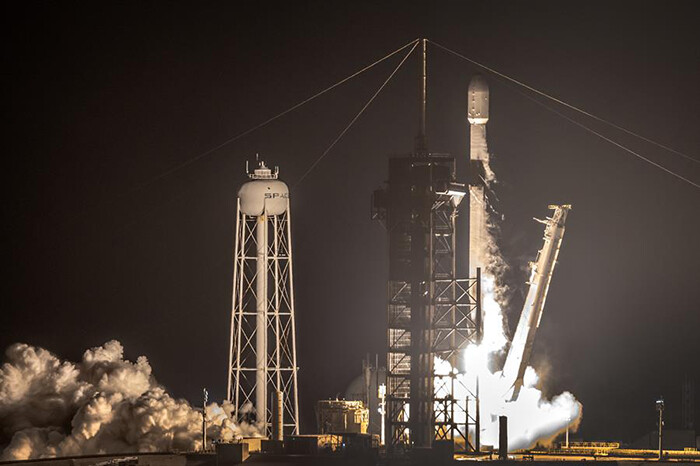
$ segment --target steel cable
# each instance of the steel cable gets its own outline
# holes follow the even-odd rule
[[[410,46],[419,43],[417,38],[372,63],[306,99],[287,109],[239,134],[204,152],[183,162],[140,184],[131,189],[129,193],[139,190],[186,167],[237,140],[259,129],[297,109],[323,95],[375,66],[400,52]]]
[[[327,148],[313,163],[293,186],[293,188],[302,182],[306,177],[316,166],[330,151],[364,112],[379,94],[398,71],[407,59],[415,49],[418,44],[418,40],[416,40],[413,46],[397,66],[367,102],[348,124],[339,134]]]
[[[473,60],[457,52],[430,40],[433,45],[466,61],[500,77],[518,85],[559,104],[626,133],[697,163],[700,163],[700,161],[692,157],[633,132],[568,103],[530,86],[494,69]],[[530,99],[551,111],[584,129],[633,155],[650,164],[695,187],[700,189],[700,185],[659,164],[623,145],[607,137],[587,126],[553,109],[534,99]]]
[[[265,126],[325,94],[352,79],[367,71],[409,47],[418,43],[419,39],[415,39],[406,44],[342,79],[287,109],[260,123],[230,138],[214,147],[170,168],[147,180],[137,184],[118,195],[106,200],[98,201],[92,207],[105,203],[112,203],[125,197],[141,190],[166,177],[188,166],[233,142]],[[88,214],[88,208],[84,208],[81,212],[74,215],[70,221],[73,222],[78,220]]]

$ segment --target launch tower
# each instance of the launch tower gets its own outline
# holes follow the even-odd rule
[[[466,186],[456,182],[456,162],[453,156],[428,152],[425,135],[426,77],[425,40],[423,42],[419,133],[414,154],[390,158],[387,187],[375,191],[373,199],[373,218],[383,222],[388,232],[390,265],[389,271],[387,321],[387,340],[386,445],[390,455],[407,446],[429,447],[434,440],[453,440],[469,449],[475,449],[475,443],[469,439],[469,426],[476,423],[476,413],[466,413],[466,400],[454,400],[456,374],[436,376],[434,362],[436,356],[450,362],[455,369],[461,367],[459,359],[466,345],[479,341],[481,328],[480,278],[458,278],[456,263],[456,225],[457,207],[467,192]]]
[[[287,185],[278,178],[278,169],[272,170],[259,161],[258,168],[248,174],[250,180],[241,187],[238,193],[234,259],[232,312],[227,396],[234,407],[235,420],[256,424],[271,439],[273,431],[277,434],[297,434],[299,430],[296,347],[289,192]],[[280,414],[283,432],[278,432]],[[282,397],[282,411],[276,410]],[[276,415],[273,423],[273,410]]]

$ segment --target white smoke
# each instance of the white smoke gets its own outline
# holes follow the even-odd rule
[[[507,302],[507,287],[499,281],[507,267],[493,234],[498,228],[493,211],[486,202],[471,202],[470,209],[479,209],[475,218],[485,218],[488,226],[476,236],[480,243],[470,252],[486,265],[482,273],[482,297],[483,329],[482,340],[479,345],[470,345],[465,349],[464,360],[465,367],[453,368],[450,363],[439,358],[435,358],[435,390],[436,398],[454,397],[463,408],[455,413],[457,423],[465,423],[466,412],[473,416],[476,409],[475,395],[478,380],[480,419],[480,438],[482,445],[498,446],[499,415],[508,416],[508,442],[509,450],[528,448],[538,443],[547,443],[568,427],[575,431],[578,427],[582,414],[582,406],[571,393],[565,392],[547,400],[541,390],[537,388],[540,381],[535,369],[529,366],[526,370],[523,386],[516,401],[511,401],[512,389],[509,382],[502,378],[500,370],[494,371],[492,365],[494,357],[505,355],[509,341],[506,330],[506,321],[503,309]],[[484,125],[472,125],[472,153],[483,162],[485,174],[484,185],[491,192],[496,182],[495,172],[490,167]],[[470,434],[473,441],[475,432],[472,427]]]
[[[474,398],[477,381],[479,386],[480,432],[481,444],[497,447],[498,443],[499,429],[498,416],[508,416],[508,442],[509,450],[528,448],[538,443],[547,443],[569,426],[576,431],[582,412],[582,406],[571,393],[565,392],[548,400],[537,387],[538,379],[536,371],[531,367],[527,368],[523,386],[516,401],[509,401],[513,389],[501,376],[501,371],[491,372],[488,367],[489,353],[484,347],[473,345],[466,350],[465,360],[469,363],[464,373],[457,374],[452,394],[458,400],[469,399],[468,409],[473,417],[476,408]],[[451,392],[444,383],[453,369],[449,363],[436,357],[436,388],[439,383],[442,389],[436,390],[436,397],[443,397]],[[457,423],[464,423],[466,414],[458,409],[456,416]],[[473,440],[474,432],[472,427],[470,434]]]
[[[9,347],[6,352],[6,361],[0,369],[0,422],[3,437],[9,441],[1,456],[1,460],[18,460],[47,457],[110,453],[168,451],[189,451],[201,449],[202,414],[183,399],[175,399],[153,378],[150,364],[143,355],[134,363],[123,359],[123,346],[117,341],[109,341],[102,346],[86,350],[80,363],[74,363],[61,360],[45,349],[18,343]],[[220,405],[213,403],[207,406],[208,438],[228,441],[243,435],[257,435],[256,429],[248,425],[238,425],[231,421],[230,404]]]
[[[539,378],[535,369],[529,366],[525,372],[524,383],[516,400],[511,402],[512,388],[510,382],[503,378],[500,370],[491,372],[491,361],[494,356],[505,352],[508,341],[504,328],[504,319],[501,307],[496,298],[496,278],[487,271],[482,277],[483,338],[480,345],[470,345],[465,349],[464,360],[465,367],[459,373],[446,361],[439,358],[435,359],[436,378],[435,383],[436,399],[452,395],[463,408],[455,414],[457,423],[464,423],[467,410],[473,416],[476,410],[475,397],[478,379],[480,419],[480,437],[482,445],[498,446],[499,429],[498,416],[508,416],[508,442],[509,450],[528,448],[538,443],[547,443],[568,427],[577,430],[582,414],[582,406],[571,393],[565,392],[548,400],[538,387]],[[454,390],[448,380],[455,376]],[[470,434],[473,440],[474,432],[472,427]]]

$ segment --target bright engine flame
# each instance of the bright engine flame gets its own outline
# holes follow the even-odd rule
[[[448,362],[436,357],[435,362],[435,398],[455,397],[459,407],[455,413],[455,421],[459,424],[464,424],[467,415],[473,418],[477,408],[475,400],[478,383],[480,418],[480,439],[482,445],[498,446],[498,416],[508,416],[508,436],[509,450],[528,448],[538,443],[547,443],[569,426],[575,430],[581,418],[582,406],[568,390],[548,401],[537,387],[540,378],[532,367],[527,368],[523,386],[516,401],[511,401],[512,387],[501,375],[501,370],[492,372],[489,368],[492,357],[496,354],[504,352],[508,341],[504,331],[504,319],[501,307],[495,298],[496,282],[492,275],[484,274],[482,280],[483,337],[481,344],[468,346],[464,351],[464,367],[457,370]],[[472,425],[468,434],[473,440],[475,432]]]

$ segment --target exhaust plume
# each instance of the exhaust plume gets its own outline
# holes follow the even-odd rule
[[[0,444],[6,444],[1,460],[22,460],[34,458],[111,453],[170,451],[191,451],[202,449],[201,432],[202,414],[183,399],[173,398],[153,377],[151,367],[146,357],[140,356],[135,363],[124,359],[122,346],[118,341],[112,340],[99,347],[88,349],[79,363],[63,361],[45,349],[21,343],[14,344],[6,350],[6,361],[0,369]],[[241,436],[259,435],[254,426],[234,424],[231,419],[231,406],[226,402],[221,406],[215,403],[207,405],[208,438],[229,441]]]
[[[498,447],[498,417],[504,415],[508,417],[508,436],[509,450],[528,448],[538,443],[548,443],[569,426],[573,430],[577,430],[582,414],[582,406],[571,393],[565,392],[548,400],[538,388],[539,377],[535,369],[527,366],[522,389],[516,399],[512,401],[513,386],[502,377],[502,371],[493,366],[506,354],[509,342],[506,320],[503,308],[507,305],[508,287],[500,280],[507,267],[496,242],[495,233],[498,229],[498,217],[489,202],[486,193],[492,192],[496,184],[496,176],[490,164],[490,157],[486,142],[485,121],[470,121],[471,141],[470,158],[474,169],[480,167],[480,181],[470,187],[470,273],[474,276],[476,266],[482,267],[482,294],[483,330],[481,343],[466,347],[463,360],[465,367],[453,368],[450,363],[439,358],[435,359],[435,390],[436,398],[454,397],[462,407],[455,415],[457,423],[465,423],[466,412],[473,416],[477,408],[475,400],[478,386],[481,430],[480,437],[482,444]],[[473,425],[470,430],[470,438],[475,439]],[[454,389],[449,381],[451,377],[455,377]]]

